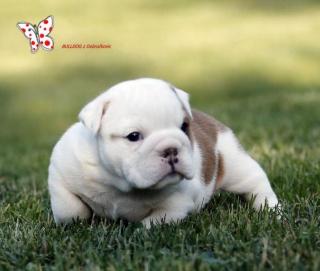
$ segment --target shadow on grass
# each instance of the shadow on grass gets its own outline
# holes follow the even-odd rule
[[[232,8],[236,8],[239,10],[244,10],[250,12],[255,11],[257,12],[282,14],[288,12],[300,12],[304,9],[309,8],[314,8],[319,7],[319,1],[315,0],[308,0],[304,1],[296,0],[287,0],[279,1],[275,0],[265,1],[255,1],[253,0],[239,1],[234,0],[232,1],[215,1],[208,0],[200,2],[194,0],[191,4],[189,0],[165,1],[158,0],[151,3],[153,4],[148,4],[144,3],[142,8],[146,8],[154,10],[164,9],[166,12],[168,8],[173,9],[179,9],[186,6],[190,7],[191,6],[195,7],[200,5],[204,3],[211,5],[213,9],[217,7],[217,3]]]
[[[14,82],[1,83],[0,88],[0,100],[3,129],[0,134],[1,141],[12,142],[18,140],[32,142],[47,138],[51,141],[56,141],[57,137],[72,123],[77,120],[77,115],[84,104],[115,83],[141,76],[145,68],[134,65],[111,65],[109,68],[86,65],[75,67],[69,67],[53,75],[45,81],[40,81],[35,87],[33,83],[35,78],[27,76],[21,76]],[[183,86],[186,91],[191,92],[191,101],[192,105],[209,113],[224,121],[236,130],[245,130],[254,137],[266,140],[265,136],[261,136],[261,130],[256,127],[264,128],[264,133],[270,136],[274,133],[282,133],[287,134],[284,139],[294,138],[298,135],[301,141],[313,134],[306,134],[305,131],[312,131],[319,123],[316,117],[320,115],[320,95],[318,86],[310,87],[295,85],[290,82],[275,82],[251,71],[244,71],[231,78],[226,78],[223,84],[218,88],[207,83],[203,85],[198,84]]]

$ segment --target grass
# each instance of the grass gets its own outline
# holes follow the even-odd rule
[[[320,7],[317,1],[206,1],[126,1],[120,6],[117,1],[97,1],[88,3],[84,1],[57,1],[47,4],[27,0],[23,6],[0,4],[0,22],[6,34],[0,45],[0,112],[1,118],[0,143],[0,270],[176,270],[263,270],[267,269],[286,270],[320,270],[320,259],[320,69]],[[48,163],[52,147],[66,128],[76,120],[77,113],[84,104],[104,89],[119,81],[142,76],[149,76],[163,78],[190,92],[193,106],[213,115],[233,128],[247,150],[263,165],[269,176],[272,184],[284,207],[284,219],[278,222],[272,213],[265,212],[257,213],[239,197],[229,194],[217,194],[201,213],[192,215],[179,225],[164,225],[155,227],[148,231],[138,224],[127,224],[98,219],[65,227],[55,227],[50,210],[46,179]],[[25,19],[35,23],[49,14],[54,15],[56,24],[53,33],[57,47],[51,54],[41,51],[31,56],[26,41],[15,27],[16,22]],[[103,42],[112,44],[112,49],[100,50],[65,50],[60,48],[62,43]]]

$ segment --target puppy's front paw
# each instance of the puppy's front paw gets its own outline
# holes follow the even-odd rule
[[[160,224],[158,223],[157,223],[150,218],[148,218],[150,217],[146,218],[141,221],[143,225],[146,229],[150,229],[153,224]]]
[[[252,197],[253,199],[253,207],[257,210],[263,209],[266,208],[272,209],[276,207],[279,203],[277,198],[273,191],[267,194],[263,193],[262,193],[255,195],[249,194],[248,197],[249,201]]]
[[[251,195],[251,200],[253,201],[253,207],[258,211],[263,209],[266,208],[275,213],[277,217],[278,220],[281,220],[283,216],[283,211],[282,207],[277,198],[275,194],[272,192],[273,193],[265,194],[260,194],[255,196]],[[250,201],[250,198],[248,198],[249,199]]]
[[[149,216],[145,218],[141,221],[144,226],[148,229],[150,229],[152,225],[157,225],[167,223],[176,223],[180,221],[185,218],[187,214],[185,213],[175,213],[160,211],[152,213],[150,216]]]

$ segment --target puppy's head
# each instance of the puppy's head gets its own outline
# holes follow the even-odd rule
[[[189,123],[192,117],[187,93],[172,86],[166,82],[155,79],[139,79],[120,83],[111,88],[84,107],[79,115],[80,121],[96,136],[101,161],[107,170],[126,181],[129,187],[143,189],[158,189],[185,179],[190,179],[194,176],[193,161],[193,154],[189,131]]]

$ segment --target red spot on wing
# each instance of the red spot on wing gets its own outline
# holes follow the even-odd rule
[[[39,35],[41,39],[42,38],[44,37],[44,34],[41,34]]]
[[[49,46],[50,45],[50,41],[48,40],[46,40],[45,43],[46,46]]]
[[[35,41],[32,41],[31,44],[34,45],[35,43]]]
[[[48,24],[48,20],[44,20],[44,24]]]
[[[26,29],[22,28],[21,29],[22,32],[26,32]]]

